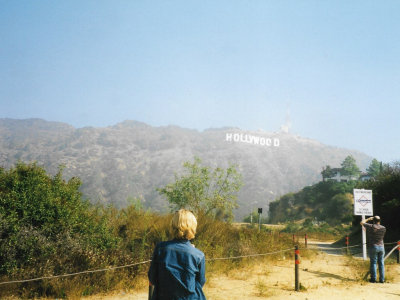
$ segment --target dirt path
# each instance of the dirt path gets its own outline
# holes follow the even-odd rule
[[[251,267],[233,270],[224,275],[208,276],[204,291],[208,300],[238,300],[279,299],[338,300],[355,299],[359,300],[366,299],[400,299],[400,264],[386,264],[387,284],[374,284],[363,281],[361,277],[365,272],[368,262],[361,266],[359,260],[355,261],[343,256],[330,255],[325,253],[319,253],[306,258],[302,258],[300,266],[300,280],[302,288],[300,292],[294,292],[294,265],[291,260],[283,259],[272,262],[264,261],[260,258],[259,264],[255,264]],[[126,300],[147,300],[147,291],[142,292],[118,293],[114,295],[90,297],[90,300],[96,299],[113,300],[119,299]]]
[[[337,255],[341,256],[345,254],[347,251],[354,257],[362,258],[362,250],[361,245],[351,246],[347,249],[344,247],[338,246],[333,244],[333,241],[328,242],[314,241],[310,240],[308,243],[309,248],[312,249],[318,250],[332,255]]]

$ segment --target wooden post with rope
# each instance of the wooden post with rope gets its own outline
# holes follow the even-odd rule
[[[154,287],[149,281],[149,287],[148,300],[152,300],[153,299]]]
[[[295,245],[295,291],[299,291],[300,290],[299,277],[299,266],[300,262],[299,255],[300,253],[298,245]]]

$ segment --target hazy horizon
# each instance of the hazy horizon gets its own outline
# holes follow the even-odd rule
[[[106,127],[128,120],[143,122],[152,126],[165,126],[172,125],[201,131],[208,128],[236,127],[246,130],[278,131],[282,125],[288,126],[293,134],[316,140],[324,144],[361,151],[384,162],[400,160],[400,100],[400,21],[397,15],[400,5],[399,1],[345,1],[325,2],[308,0],[300,1],[174,1],[131,2],[121,1],[79,1],[55,2],[47,0],[33,1],[3,1],[0,13],[0,118],[28,119],[35,118],[66,123],[78,128],[89,126]]]

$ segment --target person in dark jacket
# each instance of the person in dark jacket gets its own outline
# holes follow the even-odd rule
[[[202,289],[205,283],[205,257],[203,252],[195,248],[190,241],[195,237],[197,225],[197,221],[194,215],[188,210],[182,209],[175,213],[171,222],[172,230],[174,234],[174,239],[169,241],[161,242],[156,245],[148,274],[150,284],[154,286],[154,290],[152,300],[204,300],[206,299]]]
[[[380,224],[381,220],[379,216],[375,216],[361,221],[360,224],[366,229],[367,237],[368,252],[370,259],[370,282],[375,283],[377,275],[376,270],[376,266],[378,262],[379,276],[379,282],[383,284],[385,280],[384,259],[385,252],[383,239],[386,232],[386,228]],[[373,221],[373,223],[369,225],[368,221]]]

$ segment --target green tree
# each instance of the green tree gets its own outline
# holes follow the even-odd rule
[[[218,167],[214,169],[201,165],[201,160],[196,157],[193,163],[189,162],[185,162],[183,166],[186,170],[185,174],[179,176],[175,173],[175,182],[169,184],[162,188],[157,189],[161,195],[165,195],[173,209],[187,208],[192,210],[198,214],[212,215],[217,218],[229,220],[233,219],[233,209],[237,207],[237,194],[242,184],[241,176],[237,171],[234,165],[230,165],[226,170]]]
[[[342,169],[342,175],[355,176],[360,174],[360,170],[356,163],[356,161],[353,156],[349,155],[344,160],[341,165]]]
[[[388,239],[398,239],[400,232],[400,162],[395,162],[388,165],[384,164],[382,172],[372,181],[363,182],[360,188],[371,189],[373,192],[373,196],[374,214],[380,216],[384,225],[388,231],[386,235]],[[359,218],[354,217],[353,220],[353,226],[355,227],[359,226]]]
[[[293,193],[289,193],[284,195],[278,199],[269,203],[269,222],[274,223],[285,221],[291,221],[296,219],[296,208],[295,206],[298,194]]]
[[[368,168],[367,167],[367,172],[373,177],[375,177],[379,175],[381,173],[383,166],[382,167],[382,162],[380,162],[376,159],[374,158],[371,162]]]
[[[0,273],[11,274],[18,269],[33,268],[39,268],[40,272],[59,272],[65,268],[77,266],[85,268],[90,264],[90,254],[99,253],[103,250],[112,248],[116,242],[107,228],[105,219],[86,201],[82,201],[79,189],[81,181],[75,177],[66,182],[62,177],[62,167],[54,177],[49,176],[44,169],[34,164],[18,163],[15,168],[7,170],[0,168]],[[69,259],[74,263],[63,263]]]
[[[343,182],[329,181],[324,182],[322,181],[314,185],[303,188],[301,191],[284,195],[275,201],[269,203],[269,210],[270,222],[273,223],[300,220],[306,218],[318,218],[319,220],[326,221],[333,225],[338,223],[345,223],[351,220],[352,209],[351,194],[353,190],[359,183],[358,181]]]
[[[326,178],[331,178],[334,174],[334,173],[332,169],[328,164],[326,167],[324,167],[321,173],[323,180],[324,182]]]
[[[352,194],[348,193],[340,193],[333,196],[329,202],[328,207],[326,210],[326,218],[330,224],[333,224],[337,225],[343,223],[348,223],[352,221],[353,213],[353,198]]]

